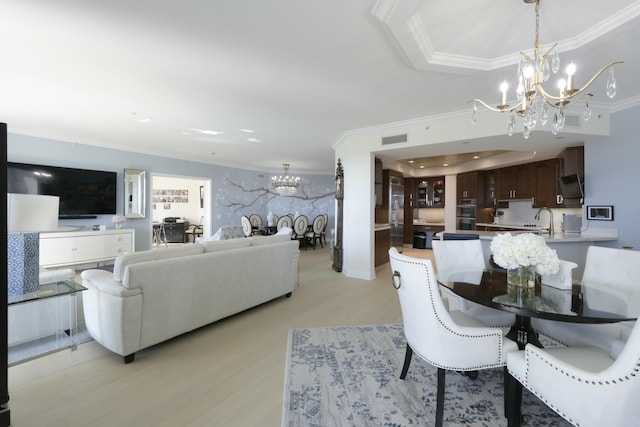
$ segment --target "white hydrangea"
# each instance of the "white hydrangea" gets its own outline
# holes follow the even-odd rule
[[[500,266],[506,269],[514,269],[520,267],[535,266],[537,273],[543,275],[556,273],[558,271],[560,264],[556,251],[547,246],[542,236],[529,233],[525,233],[513,235],[510,233],[499,234],[492,240],[490,248],[493,255],[493,260]]]

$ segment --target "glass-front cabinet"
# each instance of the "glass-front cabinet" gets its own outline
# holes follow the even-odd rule
[[[415,181],[416,207],[421,208],[444,208],[445,190],[444,177],[429,177],[427,178],[416,178]]]

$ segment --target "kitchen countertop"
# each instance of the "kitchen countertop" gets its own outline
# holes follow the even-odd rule
[[[592,235],[576,233],[556,233],[552,236],[543,232],[540,236],[544,237],[547,243],[560,243],[583,242],[608,241],[614,241],[618,240],[618,236],[598,235]],[[456,230],[455,233],[460,234],[478,234],[481,240],[492,240],[497,235],[504,232],[498,231],[482,231],[478,230],[476,231]],[[514,229],[515,233],[535,232],[529,228],[525,228],[523,227],[519,229]],[[442,233],[437,233],[436,236],[440,237]]]
[[[499,228],[503,228],[517,230],[522,230],[536,232],[542,230],[542,232],[548,230],[548,227],[534,227],[521,225],[511,224],[507,224],[485,223],[476,223],[476,227]]]
[[[445,225],[444,222],[423,222],[415,220],[413,222],[414,227],[415,226],[443,226]]]

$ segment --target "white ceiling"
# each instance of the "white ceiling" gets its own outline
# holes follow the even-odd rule
[[[467,100],[477,97],[496,105],[499,81],[514,75],[519,50],[532,51],[535,25],[534,6],[519,0],[219,0],[121,0],[99,1],[75,0],[4,0],[0,17],[0,121],[6,122],[11,132],[198,161],[268,171],[280,171],[282,163],[290,163],[292,173],[333,172],[333,146],[344,132],[420,118],[470,110]],[[612,102],[604,95],[605,75],[594,86],[593,111],[611,112],[640,104],[640,49],[640,1],[624,0],[592,1],[542,0],[540,38],[544,45],[558,41],[562,60],[576,62],[581,84],[605,64],[617,60],[618,95]],[[568,133],[556,141],[545,132],[537,132],[526,144],[534,151],[537,144],[575,145],[585,139]],[[474,146],[489,149],[524,149],[521,135]],[[432,155],[428,150],[397,153],[398,158]],[[440,147],[433,155],[446,154],[447,148]],[[202,131],[223,132],[213,136]]]

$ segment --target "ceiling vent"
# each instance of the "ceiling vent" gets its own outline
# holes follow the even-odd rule
[[[565,125],[566,127],[570,127],[579,128],[580,126],[580,116],[572,115],[565,115]]]
[[[382,145],[385,145],[394,144],[407,142],[407,134],[401,134],[403,135],[399,135],[384,137],[382,139]]]

